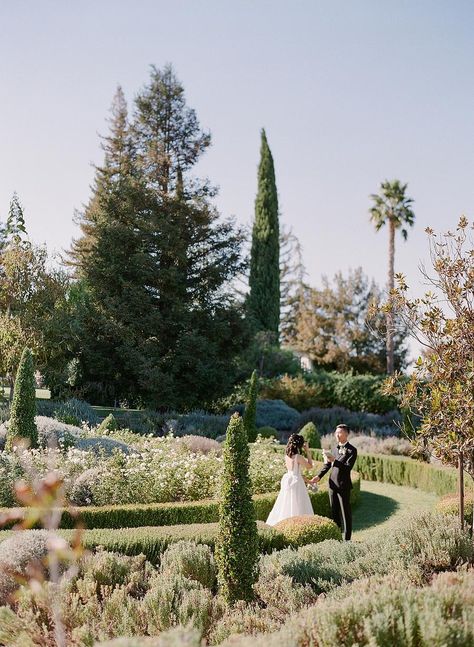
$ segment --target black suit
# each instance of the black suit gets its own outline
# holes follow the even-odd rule
[[[352,488],[351,471],[356,461],[357,455],[357,449],[348,442],[344,446],[338,445],[337,454],[333,463],[325,463],[323,467],[317,475],[320,479],[331,469],[331,473],[329,479],[329,492],[332,515],[334,520],[343,532],[343,536],[345,540],[350,540],[352,532],[352,513],[350,503],[350,492]]]

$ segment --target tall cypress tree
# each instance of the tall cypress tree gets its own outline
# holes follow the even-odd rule
[[[258,385],[258,379],[257,372],[255,369],[251,376],[250,382],[247,394],[247,400],[243,417],[243,421],[247,436],[249,442],[255,442],[257,435],[256,417],[257,411]]]
[[[27,233],[25,223],[23,209],[16,192],[14,192],[10,204],[9,213],[5,230],[6,236],[16,244],[20,244],[23,239],[27,237]]]
[[[255,205],[255,218],[253,227],[250,268],[250,292],[248,300],[248,306],[250,314],[258,330],[271,332],[277,341],[280,321],[280,276],[279,257],[280,253],[278,200],[273,159],[264,130],[262,128],[261,141],[260,162],[258,172],[258,190]]]
[[[258,562],[259,558],[257,529],[251,491],[251,483],[249,473],[249,452],[248,441],[243,421],[238,414],[234,414],[230,420],[226,435],[221,496],[219,507],[219,530],[216,546],[216,557],[221,593],[230,604],[240,600],[252,601],[254,595],[253,586],[258,576]]]
[[[35,420],[36,410],[36,402],[34,372],[34,366],[32,354],[30,348],[24,348],[16,376],[13,400],[11,410],[11,416],[9,424],[6,445],[8,449],[12,449],[14,444],[15,439],[22,439],[27,441],[30,448],[36,448],[38,445],[38,433]]]

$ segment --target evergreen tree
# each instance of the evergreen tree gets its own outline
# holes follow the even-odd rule
[[[16,376],[10,421],[8,427],[7,448],[12,449],[15,438],[26,439],[30,448],[35,448],[38,444],[38,433],[35,421],[36,409],[36,401],[34,371],[34,367],[32,354],[30,348],[25,348],[22,355]]]
[[[249,450],[247,437],[242,419],[238,414],[234,414],[231,418],[227,431],[224,449],[224,472],[219,514],[219,532],[216,547],[216,558],[218,567],[219,581],[222,593],[230,604],[238,600],[250,601],[253,597],[253,586],[258,574],[258,563],[259,555],[257,530],[251,492],[251,486],[249,474]]]
[[[14,192],[12,199],[10,203],[9,212],[6,225],[6,238],[17,244],[22,243],[23,237],[27,238],[27,234],[23,209],[16,192]]]
[[[86,396],[93,400],[114,402],[119,398],[136,398],[139,390],[140,370],[143,360],[139,347],[141,337],[140,326],[155,326],[152,294],[147,289],[147,259],[144,242],[144,233],[147,229],[146,202],[146,187],[137,168],[134,143],[130,133],[127,107],[123,91],[119,86],[112,105],[109,134],[101,140],[105,158],[102,166],[97,167],[92,196],[80,220],[82,235],[73,245],[70,254],[70,262],[75,268],[79,282],[74,291],[75,318],[78,325],[77,354],[81,364],[81,373]]]
[[[6,224],[0,222],[0,253],[4,250],[7,243],[7,229]]]
[[[262,130],[261,141],[260,162],[258,172],[258,190],[255,205],[255,217],[252,234],[252,244],[251,251],[248,308],[257,329],[271,332],[277,342],[278,337],[280,318],[280,264],[279,256],[280,252],[278,200],[273,159],[264,130]]]
[[[256,417],[258,390],[258,382],[257,371],[254,370],[251,377],[248,391],[247,398],[243,420],[248,440],[248,442],[255,442],[257,435]]]
[[[119,93],[114,105],[110,136],[104,142],[105,160],[97,175],[92,198],[82,218],[82,237],[73,247],[72,260],[83,283],[83,299],[80,306],[81,338],[77,348],[86,389],[91,399],[111,400],[122,398],[156,407],[183,408],[200,406],[225,392],[232,385],[232,360],[242,344],[243,315],[233,301],[228,285],[241,267],[240,254],[242,235],[230,221],[222,222],[209,200],[213,193],[206,182],[199,182],[190,176],[190,171],[210,142],[209,136],[201,131],[194,111],[186,106],[183,88],[168,66],[162,71],[152,68],[150,83],[137,95],[134,118],[129,126],[123,94]]]

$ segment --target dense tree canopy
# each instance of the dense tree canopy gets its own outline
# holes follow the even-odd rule
[[[233,360],[242,345],[243,314],[234,302],[229,284],[242,266],[241,253],[242,234],[231,221],[222,221],[209,199],[213,193],[207,182],[196,180],[189,172],[210,143],[210,136],[201,130],[194,112],[186,106],[183,89],[170,66],[162,71],[152,68],[150,82],[137,95],[133,118],[130,124],[123,94],[119,89],[113,105],[110,134],[104,141],[105,161],[98,169],[92,196],[81,218],[82,237],[74,243],[70,256],[78,277],[83,281],[86,306],[81,308],[81,341],[77,348],[85,389],[91,399],[143,401],[155,407],[196,407],[221,393],[233,383]]]
[[[69,279],[63,271],[51,268],[45,246],[32,245],[27,236],[22,209],[18,197],[14,195],[10,208],[4,243],[0,248],[0,376],[5,377],[12,384],[24,347],[28,345],[35,351],[37,368],[43,372],[63,361],[60,337],[54,334],[54,330],[61,334],[60,330],[56,328],[56,314],[65,302]]]
[[[352,369],[358,372],[384,373],[385,369],[385,316],[379,313],[375,319],[370,316],[376,306],[382,304],[382,294],[378,286],[364,275],[362,269],[358,268],[345,277],[340,273],[336,274],[332,283],[324,276],[322,288],[304,287],[299,299],[294,300],[292,316],[288,318],[285,341],[290,346],[309,355],[317,366],[344,371]],[[399,325],[395,335],[395,360],[397,368],[403,368],[406,364],[407,347],[405,343],[406,331],[405,326]]]

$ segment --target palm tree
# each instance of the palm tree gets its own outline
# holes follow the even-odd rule
[[[414,226],[415,215],[411,207],[413,199],[406,196],[407,184],[401,184],[399,180],[381,182],[380,194],[374,194],[370,196],[374,203],[370,210],[370,218],[378,232],[384,225],[388,224],[389,232],[389,258],[388,283],[389,301],[394,287],[394,277],[395,233],[399,228],[405,241],[408,236],[407,226]],[[394,316],[389,306],[386,317],[387,330],[386,335],[387,359],[387,372],[390,376],[394,371]]]

